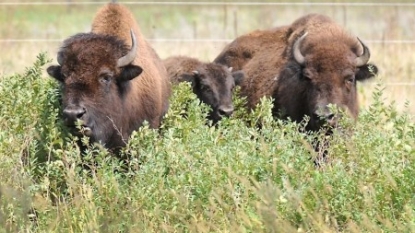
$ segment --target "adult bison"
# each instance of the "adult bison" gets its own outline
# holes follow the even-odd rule
[[[131,133],[142,125],[144,121],[148,121],[150,126],[154,128],[159,127],[162,118],[168,109],[168,100],[170,93],[170,83],[165,69],[160,59],[144,38],[131,12],[126,8],[117,4],[108,4],[100,9],[93,20],[91,32],[77,34],[65,40],[57,55],[58,65],[53,65],[46,69],[48,73],[62,84],[62,97],[63,117],[65,124],[76,132],[90,137],[92,142],[98,142],[110,149],[117,149],[125,145]],[[75,127],[78,123],[81,127],[80,131]]]
[[[358,116],[358,104],[356,86],[356,81],[362,81],[374,77],[377,73],[377,66],[368,63],[370,55],[369,49],[356,37],[349,34],[340,26],[326,16],[315,14],[311,14],[296,20],[293,24],[275,29],[255,32],[255,36],[246,35],[236,39],[229,45],[225,49],[215,60],[225,65],[239,65],[246,74],[241,90],[242,95],[247,96],[249,108],[253,108],[263,96],[273,97],[274,101],[273,115],[289,118],[298,122],[302,120],[306,115],[310,117],[307,130],[318,130],[325,124],[336,126],[340,115],[336,113],[330,105],[336,106],[354,118]],[[243,55],[252,50],[251,47],[258,48],[250,59],[245,59]],[[251,44],[249,37],[254,37]]]
[[[223,117],[228,117],[232,114],[234,110],[232,98],[232,91],[235,86],[240,84],[244,77],[244,72],[240,71],[232,72],[232,67],[227,67],[223,65],[214,63],[206,63],[194,58],[183,56],[173,56],[163,60],[165,66],[172,83],[176,83],[186,81],[191,83],[193,91],[201,101],[210,106],[211,110],[208,117],[213,123],[217,123]]]

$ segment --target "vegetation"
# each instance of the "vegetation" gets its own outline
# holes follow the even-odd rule
[[[412,177],[415,172],[415,131],[413,103],[404,101],[414,97],[413,86],[392,86],[387,83],[413,81],[415,53],[413,44],[386,43],[390,40],[410,40],[415,37],[413,7],[279,6],[216,6],[128,5],[135,15],[143,32],[163,59],[171,55],[187,55],[210,61],[219,53],[226,43],[215,39],[232,39],[241,34],[257,29],[284,25],[307,13],[323,13],[333,18],[367,43],[371,50],[371,61],[377,64],[381,71],[376,83],[358,84],[362,111],[356,123],[344,118],[341,129],[328,138],[321,133],[309,134],[301,133],[305,122],[298,124],[271,118],[271,100],[265,98],[255,111],[249,113],[241,107],[245,100],[235,96],[237,110],[232,118],[222,120],[216,128],[205,120],[208,108],[199,102],[185,83],[175,87],[170,109],[160,131],[143,127],[134,133],[123,153],[128,156],[129,160],[119,160],[98,145],[89,145],[87,138],[76,138],[68,133],[60,120],[59,84],[45,74],[44,69],[51,61],[41,50],[54,57],[63,39],[76,33],[88,31],[93,16],[99,5],[51,5],[0,5],[0,23],[0,45],[2,49],[0,66],[0,232],[415,232],[415,181]],[[330,146],[314,150],[316,137]],[[324,152],[328,155],[318,167],[313,164]],[[78,139],[88,146],[83,153],[79,150]],[[213,41],[186,42],[185,39],[213,39]],[[5,41],[9,39],[40,39],[40,41]],[[182,39],[183,41],[163,41],[163,39]]]
[[[0,79],[0,210],[0,232],[7,232],[385,232],[415,232],[415,180],[411,177],[415,172],[415,125],[411,114],[397,111],[395,105],[384,105],[383,86],[378,85],[373,95],[374,103],[362,111],[356,124],[347,120],[342,121],[343,130],[336,131],[332,137],[300,133],[304,125],[271,118],[271,101],[265,98],[254,112],[246,112],[242,107],[244,99],[236,97],[237,112],[234,117],[221,121],[217,127],[212,127],[206,122],[207,106],[201,104],[185,83],[178,85],[171,99],[171,107],[160,131],[143,127],[134,133],[124,152],[130,156],[129,160],[119,160],[97,145],[89,145],[85,153],[81,153],[74,137],[67,133],[60,119],[58,83],[49,78],[43,78],[42,71],[49,61],[44,54],[40,54],[35,64],[22,73]],[[320,155],[312,148],[315,137],[329,141],[327,161],[316,167],[312,161]],[[82,138],[83,143],[87,144],[87,138]]]

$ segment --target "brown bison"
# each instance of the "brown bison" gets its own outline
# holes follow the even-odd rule
[[[244,77],[244,72],[240,71],[232,72],[232,69],[220,64],[202,62],[194,58],[183,56],[175,56],[167,58],[163,61],[172,82],[175,83],[186,81],[190,82],[192,85],[193,91],[201,101],[211,107],[211,111],[208,117],[214,124],[224,117],[228,117],[232,114],[234,110],[232,98],[232,91],[235,86],[240,84]]]
[[[90,137],[92,142],[98,142],[110,149],[118,149],[125,145],[131,133],[142,125],[144,121],[148,121],[150,126],[154,128],[159,127],[162,118],[169,106],[168,100],[170,93],[170,83],[162,61],[144,38],[132,14],[127,8],[117,4],[108,4],[100,9],[93,20],[91,32],[77,34],[65,40],[57,55],[58,65],[53,65],[46,69],[48,73],[62,84],[63,119],[67,126],[82,134]],[[75,125],[81,125],[81,131],[77,130]]]
[[[247,35],[236,39],[214,60],[225,65],[240,65],[246,74],[241,90],[242,95],[247,96],[249,108],[253,108],[263,96],[273,97],[274,101],[273,115],[293,119],[298,122],[302,120],[306,114],[310,119],[307,130],[319,130],[325,123],[333,127],[337,124],[339,116],[330,105],[336,106],[354,118],[358,116],[358,104],[356,86],[356,81],[361,81],[371,78],[377,74],[377,66],[368,63],[370,55],[369,49],[356,37],[351,35],[325,15],[311,14],[297,20],[291,25],[265,31],[256,31],[253,36]],[[245,59],[243,55],[250,51],[256,51],[250,59]],[[254,37],[253,42],[250,43],[249,37]]]

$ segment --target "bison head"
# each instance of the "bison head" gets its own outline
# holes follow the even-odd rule
[[[193,91],[201,101],[211,107],[211,111],[209,114],[209,119],[215,123],[224,117],[228,117],[232,114],[234,110],[232,98],[232,94],[233,88],[241,83],[244,77],[244,71],[238,71],[232,72],[232,69],[219,64],[210,63],[200,67],[190,74],[184,74],[182,78],[186,81],[191,82]]]
[[[285,69],[285,75],[296,79],[288,81],[284,84],[287,87],[285,91],[293,93],[298,96],[291,95],[292,99],[296,100],[300,106],[295,106],[297,110],[296,114],[287,114],[292,115],[299,120],[305,115],[309,115],[310,119],[308,126],[309,130],[319,130],[324,124],[332,127],[337,125],[340,114],[329,106],[332,105],[340,109],[354,118],[358,116],[358,102],[357,97],[356,82],[365,80],[371,78],[377,74],[377,66],[367,63],[370,57],[369,49],[359,39],[348,37],[344,35],[330,37],[318,36],[306,41],[307,33],[296,40],[293,46],[293,60],[288,64],[289,69]],[[286,108],[290,111],[290,107]],[[297,109],[301,109],[299,113]]]
[[[90,137],[92,142],[98,142],[109,148],[123,146],[130,132],[126,132],[130,126],[125,118],[127,109],[123,109],[123,104],[130,87],[130,81],[138,77],[142,71],[141,67],[132,64],[137,54],[136,38],[131,30],[132,43],[132,47],[130,50],[124,42],[112,36],[102,35],[91,33],[84,33],[78,34],[64,41],[63,45],[58,53],[57,58],[59,65],[53,65],[47,68],[48,74],[57,80],[62,84],[62,95],[63,119],[66,125],[76,132]]]

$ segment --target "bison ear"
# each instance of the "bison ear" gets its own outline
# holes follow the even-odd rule
[[[129,64],[131,65],[129,65],[122,67],[122,71],[118,80],[120,82],[124,82],[129,81],[137,77],[142,73],[143,69],[139,66]]]
[[[192,71],[192,73],[185,73],[181,75],[181,80],[184,81],[188,82],[192,84],[192,87],[194,87],[196,83],[196,79],[198,78],[200,73],[198,72],[200,71],[194,70],[196,71]]]
[[[181,75],[181,81],[190,82],[188,83],[193,83],[194,81],[195,76],[192,72],[191,74],[189,73],[185,73]]]
[[[376,65],[370,63],[363,66],[359,67],[359,70],[355,76],[356,80],[359,81],[364,81],[369,79],[372,78],[378,74],[378,69]]]
[[[236,71],[232,73],[232,75],[235,81],[235,85],[241,85],[243,81],[245,78],[245,72],[241,70],[237,71]]]
[[[63,76],[61,72],[61,66],[57,65],[52,65],[47,68],[47,73],[52,77],[61,82],[65,81],[64,80]]]

